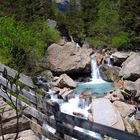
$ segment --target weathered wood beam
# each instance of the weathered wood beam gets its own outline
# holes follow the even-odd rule
[[[44,100],[40,97],[36,97],[35,95],[28,91],[24,89],[20,90],[20,89],[19,85],[17,88],[15,84],[13,84],[12,89],[11,88],[11,87],[10,83],[7,83],[7,81],[4,77],[0,76],[0,82],[1,84],[9,89],[10,89],[15,92],[16,93],[18,92],[20,96],[24,97],[26,99],[32,104],[34,104],[45,110],[46,110],[46,112],[53,114],[57,112],[58,111],[60,111],[60,109],[59,105],[51,100]]]
[[[58,137],[54,134],[48,131],[36,123],[30,120],[30,127],[34,132],[38,134],[38,133],[48,138],[48,139],[55,140],[63,140],[63,139]]]
[[[18,92],[20,96],[21,96],[30,101],[31,103],[36,104],[37,104],[37,100],[35,95],[28,91],[24,89],[20,89],[19,85],[18,87],[14,84],[12,84],[12,90],[11,87],[11,86],[9,82],[7,82],[7,81],[4,77],[0,76],[0,82],[1,84],[9,89],[11,89],[13,92],[17,93]]]
[[[96,132],[100,134],[105,135],[121,140],[140,140],[140,137],[134,134],[130,133],[114,128],[110,127],[97,123],[86,120],[75,116],[73,116],[63,113],[59,112],[61,113],[57,113],[56,116],[57,120],[63,120],[63,122],[71,124],[75,126],[77,126],[81,128],[87,129],[91,131]]]
[[[19,81],[28,86],[28,87],[35,88],[35,86],[31,78],[21,73],[20,76]],[[15,78],[15,76],[19,73],[17,71],[11,68],[9,68],[9,67],[2,64],[0,64],[0,72],[3,72],[5,67],[7,71],[7,73],[8,75],[14,78]]]
[[[17,99],[18,107],[20,107],[24,108],[23,113],[27,114],[31,116],[32,116],[42,122],[46,123],[54,128],[55,128],[56,124],[55,120],[51,118],[40,112],[34,108],[23,102]],[[7,92],[7,96],[6,94],[1,88],[0,90],[0,96],[1,96],[7,100],[8,101],[9,101],[11,100],[7,97],[10,96],[11,96],[12,101],[15,103],[16,101],[16,97],[13,96],[8,93]]]
[[[57,123],[57,131],[64,134],[68,135],[75,138],[79,140],[100,140],[98,138],[94,137],[83,132],[81,132],[77,130],[64,125],[65,124],[60,123]]]
[[[75,137],[75,133],[76,134],[79,134],[76,137],[79,137],[80,140],[81,135],[85,133],[83,133],[77,130],[72,130],[74,129],[69,128],[63,124],[61,124],[58,122],[57,122],[53,119],[49,117],[38,111],[32,107],[31,107],[25,103],[22,102],[17,99],[18,100],[18,106],[21,106],[25,108],[23,111],[23,112],[28,114],[34,117],[40,121],[41,121],[49,125],[54,128],[59,132],[61,133],[61,132],[65,134],[69,135],[73,137]],[[7,100],[10,101],[9,99],[2,89],[0,89],[0,95]],[[13,96],[11,96],[12,101],[15,102],[16,100],[16,98]],[[93,137],[89,136],[86,135],[86,138],[87,136],[90,140],[92,138],[93,140]],[[11,94],[6,93],[9,95]],[[62,118],[61,122],[63,120]]]
[[[9,122],[3,123],[3,126],[2,124],[3,127],[3,135],[11,133],[16,133],[17,122],[17,118],[13,119],[8,121]],[[19,129],[18,128],[19,132],[25,130],[29,129],[30,127],[29,121],[23,117],[20,117],[19,120],[19,127],[18,125]],[[1,128],[0,130],[0,135],[2,135]]]

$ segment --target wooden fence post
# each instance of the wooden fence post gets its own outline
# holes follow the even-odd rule
[[[59,104],[56,102],[52,102],[52,105],[54,109],[53,110],[55,121],[56,121],[56,134],[59,138],[64,139],[64,133],[59,131],[57,131],[59,129],[60,129],[57,124],[60,123],[58,124],[62,124],[62,120],[61,122],[58,118],[57,120],[57,114],[61,112],[61,110]]]

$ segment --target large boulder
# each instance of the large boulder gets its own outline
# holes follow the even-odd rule
[[[123,130],[124,130],[124,125],[121,117],[119,112],[115,106],[113,106],[113,105],[108,99],[102,98],[96,98],[98,99],[93,99],[91,107],[91,111],[93,116],[93,118],[95,122],[103,124],[109,126]]]
[[[61,91],[57,94],[59,94],[58,97],[64,99],[65,101],[69,101],[68,100],[75,97],[75,92],[74,91],[69,89],[70,88],[64,88],[59,90]]]
[[[56,84],[55,82],[56,86],[61,88],[65,87],[76,88],[77,84],[74,80],[73,80],[66,74],[62,74],[56,82]]]
[[[55,74],[60,74],[65,73],[70,74],[85,73],[91,73],[90,56],[93,52],[94,51],[90,48],[81,48],[78,44],[70,42],[68,42],[63,45],[65,46],[61,46],[56,44],[52,44],[52,45],[48,47],[46,56],[48,61],[49,67]]]
[[[100,53],[97,53],[96,55],[96,59],[97,65],[101,65],[103,60],[104,60],[105,57],[106,56]]]
[[[112,102],[117,101],[115,100],[119,100],[124,101],[124,97],[121,90],[119,89],[113,91],[109,91],[105,97],[106,98],[110,100]]]
[[[124,118],[129,115],[135,111],[135,106],[134,105],[130,105],[124,102],[119,101],[115,101],[114,103],[113,101],[113,104],[119,111],[122,117],[124,117]]]
[[[127,79],[132,80],[132,81],[137,79],[140,78],[140,53],[131,53],[129,57],[127,59],[122,65],[122,67],[120,71],[119,75],[125,79]]]
[[[103,79],[103,80],[111,82],[114,81],[118,81],[119,79],[119,70],[121,70],[117,67],[111,67],[105,64],[104,64],[102,65],[101,65],[99,69],[101,76]]]
[[[132,98],[136,100],[140,97],[140,85],[139,78],[136,82],[128,81],[126,81],[126,87],[125,85],[124,90],[132,97],[130,98],[134,97]]]
[[[129,52],[116,52],[112,54],[111,57],[111,61],[113,65],[117,66],[121,66],[122,63],[128,58],[129,54]]]
[[[41,75],[42,80],[48,82],[52,82],[54,77],[53,76],[52,72],[50,70],[46,70],[42,72],[41,71],[40,77]]]

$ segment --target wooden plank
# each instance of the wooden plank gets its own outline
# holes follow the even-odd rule
[[[81,132],[75,129],[71,128],[68,127],[63,125],[64,124],[58,123],[57,124],[57,131],[64,134],[68,135],[75,138],[79,140],[99,140],[99,139],[89,135],[83,132]]]
[[[2,100],[0,100],[0,107],[4,107],[8,104]]]
[[[20,96],[24,97],[26,99],[31,103],[37,105],[39,104],[39,108],[40,107],[52,114],[57,113],[55,112],[60,110],[60,109],[59,105],[51,100],[43,100],[42,98],[38,97],[37,97],[33,94],[31,92],[27,91],[24,89],[20,90],[20,87],[17,88],[15,84],[13,84],[12,89],[12,91],[16,92],[14,93],[19,92]],[[5,78],[1,76],[0,77],[0,82],[1,84],[9,89],[11,89],[11,86],[8,82],[8,85],[7,82]]]
[[[36,133],[38,133],[52,140],[63,140],[63,139],[58,137],[54,134],[48,131],[36,123],[30,120],[30,128]]]
[[[5,109],[3,115],[2,116],[2,120],[10,120],[16,117],[16,111],[13,109],[5,112]]]
[[[16,140],[40,140],[39,137],[36,136],[34,132],[30,129],[26,130],[24,130],[18,133],[18,138]],[[4,140],[15,140],[15,139],[16,133],[10,133],[12,134],[8,134],[4,135]],[[0,140],[3,140],[2,136],[0,136]]]
[[[35,88],[35,86],[31,78],[21,73],[20,76],[19,81],[28,86],[28,87]],[[17,71],[11,68],[9,68],[9,67],[2,64],[0,64],[0,72],[3,72],[5,67],[7,71],[7,73],[8,75],[14,78],[15,78],[15,76],[19,73]]]
[[[140,137],[134,134],[130,133],[117,129],[110,127],[97,123],[86,120],[78,117],[69,115],[64,113],[58,113],[57,112],[56,117],[59,120],[63,120],[63,122],[71,124],[75,126],[81,127],[82,128],[87,129],[91,131],[96,132],[100,134],[106,135],[117,139],[128,140],[140,140]]]
[[[16,131],[17,121],[16,117],[15,119],[13,119],[5,123],[3,123],[3,134],[15,133]],[[19,122],[19,132],[25,130],[29,129],[30,128],[29,121],[23,117],[20,117]],[[1,129],[0,131],[0,136],[1,134]]]
[[[7,105],[5,106],[0,106],[0,114],[4,109],[4,112],[11,110],[12,110],[11,106]]]
[[[20,90],[20,89],[19,85],[18,88],[14,83],[12,86],[12,90],[11,87],[11,86],[9,82],[7,84],[7,81],[4,77],[0,76],[0,82],[1,84],[9,89],[10,89],[15,92],[16,93],[17,92],[23,97],[31,102],[31,103],[36,104],[37,103],[37,99],[36,99],[35,95],[28,91],[24,89]]]
[[[68,128],[68,127],[56,122],[55,120],[47,116],[33,108],[26,104],[18,100],[18,105],[24,107],[25,107],[24,111],[22,111],[32,116],[45,123],[46,123],[57,130],[57,131],[62,132],[65,134],[72,136],[73,136],[77,133],[79,137],[81,137],[79,136],[83,133],[81,132],[79,132],[79,131]],[[9,100],[9,99],[5,93],[0,89],[1,96],[7,100]],[[12,96],[11,95],[11,98],[15,103],[16,99],[16,98]],[[90,138],[91,138],[91,136],[87,136]],[[60,129],[61,128],[63,129]]]
[[[18,106],[21,107],[25,108],[23,111],[23,113],[30,115],[42,122],[46,123],[54,128],[56,127],[56,123],[54,119],[51,118],[40,112],[34,108],[23,102],[18,100],[17,98],[17,100]],[[11,100],[7,97],[11,95],[9,93],[6,93],[9,95],[7,96],[2,89],[0,89],[0,95],[7,100],[9,101]],[[15,102],[16,102],[16,98],[13,96],[11,96],[12,101]]]

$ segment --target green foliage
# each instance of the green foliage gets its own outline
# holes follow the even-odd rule
[[[33,21],[30,26],[30,28],[32,31],[36,40],[36,44],[37,42],[36,46],[39,46],[34,49],[36,50],[34,50],[37,55],[42,56],[44,53],[46,48],[51,44],[58,41],[60,39],[60,35],[58,31],[56,29],[52,28],[49,27],[47,22],[44,20],[36,20],[38,21]]]
[[[0,18],[0,35],[1,33],[0,40],[0,48],[1,46],[0,52],[3,59],[0,61],[4,62],[3,61],[5,58],[8,62],[8,63],[10,62],[14,64],[14,63],[18,65],[23,61],[24,61],[25,57],[25,51],[29,51],[27,47],[27,45],[28,43],[31,47],[33,42],[33,40],[31,43],[30,39],[31,33],[30,29],[28,32],[24,27],[23,24],[19,23],[17,24],[14,18]],[[19,58],[20,56],[20,60]]]
[[[27,0],[23,0],[19,1],[15,0],[0,1],[0,17],[11,17],[11,14],[15,16],[16,20],[11,18],[4,18],[6,23],[0,23],[2,25],[0,28],[3,28],[2,33],[3,34],[0,38],[1,47],[0,50],[0,61],[4,63],[9,63],[13,62],[13,64],[20,65],[22,64],[22,68],[27,62],[29,58],[29,53],[31,57],[42,56],[47,46],[55,41],[59,39],[59,33],[54,29],[49,28],[46,22],[46,19],[55,19],[60,27],[65,27],[67,31],[69,36],[71,36],[76,40],[84,40],[85,38],[94,46],[111,45],[116,47],[137,46],[139,47],[140,41],[140,17],[139,19],[140,11],[140,4],[139,0],[119,0],[121,1],[113,0],[80,0],[80,9],[77,5],[77,0],[70,0],[70,4],[67,12],[61,12],[57,7],[56,3],[51,0],[33,0],[35,1]],[[17,61],[11,59],[14,55]],[[25,23],[22,23],[16,21],[21,21]],[[9,55],[3,55],[5,54],[11,54]],[[9,49],[4,49],[6,47]],[[128,33],[128,36],[125,34]]]
[[[9,16],[7,17],[14,15],[15,15],[16,19],[24,21],[30,21],[38,19],[45,19],[50,18],[50,17],[52,13],[51,5],[52,1],[53,0],[2,0],[4,1],[0,1],[0,16]]]
[[[122,33],[114,38],[112,41],[112,45],[116,47],[118,47],[129,48],[130,46],[130,41],[129,43],[130,38],[129,40],[129,34],[125,32]]]
[[[98,11],[97,9],[96,22],[95,20],[93,25],[92,23],[89,27],[90,32],[89,35],[91,37],[98,38],[98,42],[102,42],[98,44],[103,44],[104,42],[104,45],[109,44],[107,45],[111,45],[112,39],[120,32],[121,28],[119,24],[119,16],[116,2],[113,0],[102,0],[100,1],[99,2],[99,3],[97,7]]]
[[[84,23],[82,17],[82,12],[78,9],[76,4],[76,0],[71,0],[71,2],[68,9],[65,13],[61,12],[57,7],[55,3],[52,4],[52,6],[54,18],[58,23],[60,25],[64,25],[68,31],[69,36],[71,36],[75,39],[81,39],[84,35]]]
[[[54,29],[49,27],[46,21],[42,20],[38,21],[34,21],[33,23],[25,25],[25,23],[21,22],[17,22],[14,17],[10,18],[2,17],[0,19],[0,35],[1,33],[0,40],[0,62],[2,63],[9,64],[16,68],[23,68],[30,64],[32,60],[36,59],[44,54],[45,50],[47,47],[49,45],[54,42],[59,40],[59,33],[58,31]]]
[[[105,43],[105,42],[98,38],[89,38],[89,40],[88,40],[90,44],[91,44],[95,47],[100,47],[108,44]]]
[[[129,32],[130,36],[130,40],[133,45],[134,46],[138,46],[139,48],[140,40],[140,17],[139,19],[140,13],[140,1],[138,0],[121,0],[120,3],[120,7],[119,11],[120,17],[120,22],[123,27],[125,32]]]

